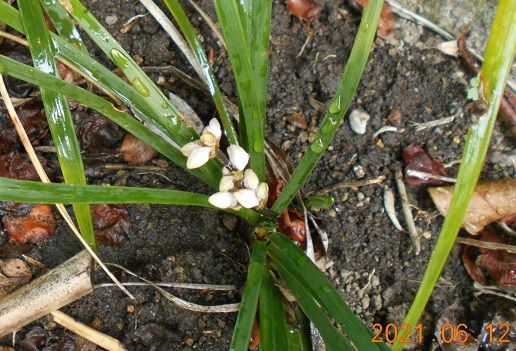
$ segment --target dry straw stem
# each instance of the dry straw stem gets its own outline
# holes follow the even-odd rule
[[[395,174],[396,183],[397,185],[399,194],[401,199],[402,207],[409,234],[413,243],[416,255],[418,255],[420,251],[421,247],[420,240],[420,236],[417,231],[414,221],[409,202],[408,197],[401,170],[397,170]]]
[[[13,106],[6,88],[2,75],[0,75],[0,94],[3,99],[11,119],[26,151],[38,175],[43,183],[51,183],[43,168],[32,146],[24,128]],[[83,238],[63,204],[55,204],[58,210],[81,243],[93,258],[101,267],[117,286],[132,299],[134,299],[134,297],[118,280],[109,270],[100,259]]]
[[[54,322],[55,322],[72,331],[78,335],[86,339],[107,350],[112,351],[124,351],[126,350],[122,343],[118,340],[100,332],[84,324],[77,321],[73,318],[67,315],[60,311],[51,312]]]
[[[494,181],[490,181],[479,183],[476,187],[470,202],[465,216],[462,225],[469,233],[475,235],[480,233],[487,224],[497,221],[509,215],[513,214],[516,210],[516,179],[510,178]],[[446,216],[448,212],[453,191],[453,187],[436,187],[428,190],[433,201],[441,213]]]
[[[512,245],[505,244],[493,242],[490,242],[478,240],[468,238],[458,237],[456,240],[457,243],[483,248],[493,250],[504,250],[511,253],[515,253],[516,255],[516,246]]]
[[[44,275],[34,280],[30,283],[10,294],[0,300],[0,338],[49,313],[77,300],[93,291],[91,279],[91,259],[86,251],[82,251],[56,268],[49,271]]]

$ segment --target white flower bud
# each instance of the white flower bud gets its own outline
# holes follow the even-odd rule
[[[224,192],[224,191],[228,191],[234,188],[235,184],[234,185],[234,180],[235,180],[234,176],[228,175],[230,176],[223,176],[220,181],[219,186],[219,191]]]
[[[213,149],[209,147],[205,147],[198,146],[198,147],[193,149],[188,157],[187,162],[187,168],[189,169],[193,169],[198,168],[207,163],[210,158],[212,150]]]
[[[260,201],[264,199],[267,199],[268,195],[269,187],[268,189],[268,184],[264,182],[263,182],[259,184],[255,191],[257,196],[258,197]]]
[[[258,206],[260,202],[254,191],[249,189],[242,189],[233,193],[234,196],[241,205],[246,208],[252,208]]]
[[[223,167],[222,169],[222,173],[224,176],[231,175],[232,173],[232,171],[227,167]]]
[[[255,190],[259,183],[259,180],[255,172],[251,169],[246,169],[244,173],[244,178],[243,182],[245,187],[252,190]]]
[[[217,140],[220,140],[222,133],[220,124],[216,118],[212,118],[209,123],[204,129],[202,134],[209,133],[213,135]]]
[[[238,204],[235,198],[232,193],[226,191],[224,192],[218,192],[212,195],[208,198],[209,203],[215,207],[219,208],[224,209],[231,207],[237,206]]]
[[[235,168],[240,171],[244,170],[249,160],[249,154],[241,147],[239,145],[233,144],[228,147],[227,151],[230,161],[234,168]]]
[[[190,155],[194,149],[200,147],[198,141],[196,141],[188,143],[181,147],[181,151],[184,156],[190,156]]]

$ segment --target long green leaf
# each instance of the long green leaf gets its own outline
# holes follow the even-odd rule
[[[413,303],[406,317],[405,322],[412,326],[416,324],[421,315],[451,251],[463,220],[480,174],[487,151],[501,101],[514,58],[516,46],[516,0],[500,0],[485,53],[481,74],[483,85],[483,90],[481,94],[487,102],[487,111],[479,120],[476,126],[469,131],[448,213],[445,219],[442,229]],[[401,350],[403,345],[397,341],[393,346],[393,350]]]
[[[210,94],[212,97],[220,117],[227,136],[231,144],[239,144],[237,135],[223,100],[223,97],[218,86],[215,76],[201,44],[198,39],[195,31],[182,7],[177,0],[165,0],[165,2],[170,11],[179,25],[182,32],[200,64],[204,74]]]
[[[245,133],[246,139],[242,141],[250,156],[250,166],[257,174],[259,178],[263,181],[265,177],[264,138],[264,133],[263,122],[265,118],[265,110],[263,110],[255,88],[254,73],[250,56],[249,43],[241,16],[241,11],[236,0],[215,0],[214,3],[217,14],[227,46],[228,52],[235,77],[242,114],[240,118],[245,120],[243,125],[246,129]]]
[[[284,211],[311,174],[317,163],[330,144],[343,120],[345,114],[348,109],[356,90],[365,67],[372,45],[383,4],[383,0],[370,0],[367,4],[363,12],[362,18],[355,41],[343,73],[337,93],[330,105],[329,109],[324,118],[318,133],[309,150],[307,150],[278,198],[272,208],[276,213],[280,213]]]
[[[185,124],[184,118],[176,108],[147,75],[141,69],[131,57],[87,9],[79,0],[58,0],[77,21],[82,28],[111,60],[119,67],[134,87],[148,102],[157,112],[157,117],[173,139],[179,144],[183,145],[195,139],[197,135],[194,130]]]
[[[49,126],[57,153],[61,170],[66,183],[77,184],[86,184],[86,179],[82,162],[80,150],[75,132],[72,118],[66,98],[58,92],[45,88],[41,88],[41,95],[46,113]],[[60,76],[52,43],[40,4],[36,1],[24,0],[19,0],[18,4],[23,26],[24,26],[34,66],[43,72],[58,77]],[[74,210],[81,233],[85,240],[94,249],[96,246],[91,213],[88,205],[75,205]]]
[[[84,53],[88,54],[85,46],[83,41],[70,16],[66,10],[61,6],[55,6],[55,0],[42,0],[41,2],[52,23],[56,29],[58,34],[62,37],[69,41],[73,46],[79,49]]]
[[[269,269],[264,269],[263,273],[262,282],[259,299],[259,312],[260,336],[260,351],[288,350],[287,331],[286,314],[285,310],[279,289],[275,285]]]
[[[310,323],[308,319],[299,306],[293,305],[293,313],[297,320],[295,325],[287,324],[287,329],[288,351],[312,351],[312,343],[310,329]]]
[[[152,204],[175,205],[185,205],[208,207],[213,207],[209,204],[207,195],[181,191],[162,189],[131,187],[90,185],[68,184],[45,183],[12,179],[0,177],[0,199],[3,201],[9,201],[27,203],[42,203],[53,204],[57,203],[72,204],[138,204],[143,203]]]
[[[371,343],[371,331],[353,313],[326,277],[312,261],[294,244],[286,237],[277,233],[268,236],[270,243],[268,252],[270,256],[288,270],[289,274],[299,282],[310,295],[310,298],[316,301],[326,312],[333,319],[342,326],[347,336],[359,350],[380,350],[384,349],[385,345]]]
[[[263,273],[266,266],[266,259],[267,245],[265,241],[255,241],[252,254],[248,268],[248,272],[245,285],[240,308],[237,318],[229,350],[232,351],[247,351],[252,330],[254,324]]]

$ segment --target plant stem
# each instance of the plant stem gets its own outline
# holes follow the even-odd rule
[[[487,104],[487,112],[480,117],[477,125],[469,131],[461,163],[448,214],[445,219],[440,235],[431,256],[430,260],[415,298],[404,322],[414,327],[419,319],[444,266],[447,258],[453,246],[481,171],[504,90],[514,57],[516,45],[516,0],[500,0],[485,54],[485,60],[481,70],[481,75],[483,86],[481,93]],[[393,351],[400,351],[403,345],[397,340],[393,346]]]
[[[332,141],[350,105],[358,85],[366,64],[372,44],[376,34],[376,30],[383,4],[383,0],[371,0],[366,5],[354,44],[340,82],[336,95],[332,101],[321,125],[318,133],[309,150],[308,149],[295,169],[291,177],[271,209],[278,214],[285,210],[311,174],[317,163]]]

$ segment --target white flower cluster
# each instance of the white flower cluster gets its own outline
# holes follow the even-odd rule
[[[249,155],[243,148],[238,145],[230,145],[227,149],[227,153],[229,157],[230,164],[223,168],[223,175],[219,184],[219,192],[210,196],[208,200],[213,206],[223,209],[231,208],[238,211],[241,207],[248,208],[255,208],[260,209],[264,207],[267,201],[268,195],[268,186],[265,182],[260,183],[257,174],[251,169],[246,169],[249,159]],[[185,145],[181,149],[182,153],[188,157],[187,162],[187,169],[199,168],[206,163],[212,158],[216,157],[222,133],[220,125],[216,119],[212,119],[204,129],[199,139]]]

